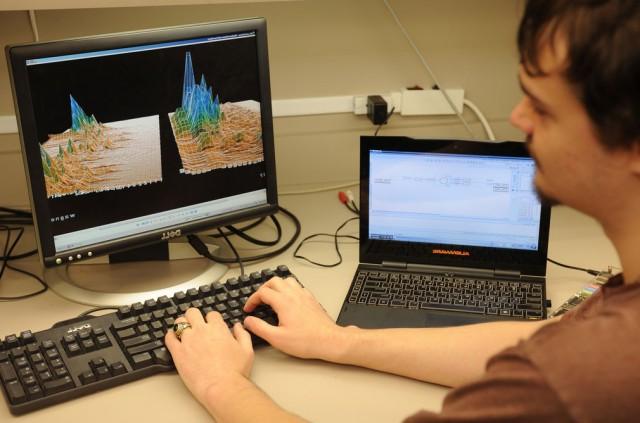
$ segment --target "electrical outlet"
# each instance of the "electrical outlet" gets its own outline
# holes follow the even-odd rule
[[[358,95],[353,97],[353,113],[357,115],[367,115],[367,99],[368,95]],[[393,106],[395,108],[394,112],[399,112],[399,107],[401,99],[401,92],[387,94],[385,95],[381,95],[387,103],[389,112]],[[374,92],[370,95],[376,95]]]

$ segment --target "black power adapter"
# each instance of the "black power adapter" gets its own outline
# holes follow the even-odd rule
[[[387,119],[387,103],[382,96],[378,95],[369,95],[367,98],[367,115],[370,120],[376,125],[381,125],[385,123]]]

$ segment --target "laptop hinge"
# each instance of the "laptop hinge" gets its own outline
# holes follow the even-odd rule
[[[384,261],[383,261],[382,262],[382,267],[388,268],[407,269],[407,263],[405,262]]]
[[[509,270],[495,269],[494,274],[495,277],[498,278],[516,279],[520,279],[521,275],[520,271],[514,270]]]

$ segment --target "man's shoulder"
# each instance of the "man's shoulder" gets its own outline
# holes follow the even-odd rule
[[[640,377],[640,367],[635,364],[640,356],[640,303],[636,304],[626,304],[622,307],[604,307],[595,314],[583,319],[566,319],[543,327],[530,338],[517,346],[511,352],[519,355],[531,362],[569,410],[571,414],[579,420],[583,417],[609,416],[610,421],[616,421],[610,413],[631,413],[640,414],[640,397],[635,388]]]

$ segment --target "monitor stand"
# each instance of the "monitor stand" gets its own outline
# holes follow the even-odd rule
[[[44,278],[52,291],[64,298],[74,302],[95,306],[113,306],[128,305],[165,295],[171,297],[176,291],[182,291],[220,280],[228,270],[228,266],[202,258],[194,258],[189,245],[184,242],[163,243],[111,255],[108,259],[103,258],[50,268],[44,268]]]

